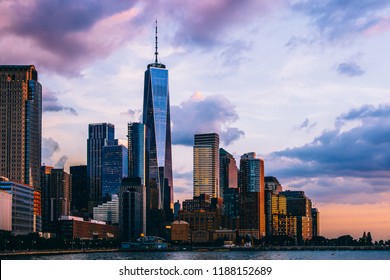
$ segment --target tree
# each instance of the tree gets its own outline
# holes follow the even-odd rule
[[[368,232],[366,238],[366,245],[371,246],[373,245],[371,234],[372,233]]]

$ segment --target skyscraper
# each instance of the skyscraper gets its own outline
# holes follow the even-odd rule
[[[213,197],[220,197],[219,178],[220,171],[219,166],[219,135],[215,133],[209,133],[205,134],[195,134],[194,138],[193,159],[194,169],[193,180],[193,184],[194,188],[193,193],[194,196],[198,196],[201,194],[207,194]]]
[[[41,142],[42,118],[42,89],[41,85],[38,81],[38,73],[33,65],[0,65],[0,153],[1,157],[0,166],[0,176],[6,177],[15,182],[32,186],[36,191],[40,191]]]
[[[87,169],[89,181],[90,194],[89,209],[90,214],[92,214],[92,209],[100,203],[102,202],[102,151],[104,146],[116,145],[117,143],[114,138],[114,125],[107,123],[98,123],[94,124],[89,124],[89,127],[87,143]]]
[[[164,210],[168,220],[173,220],[173,180],[172,169],[171,130],[170,109],[169,92],[168,71],[165,65],[158,62],[157,33],[157,24],[156,26],[156,38],[155,61],[147,66],[147,70],[145,71],[144,84],[143,121],[147,128],[147,143],[148,165],[147,180],[146,185],[149,187],[155,184],[158,194],[158,208]]]
[[[56,221],[60,219],[64,215],[66,216],[70,214],[71,194],[71,175],[64,171],[64,169],[51,169],[50,176],[50,222]]]
[[[42,201],[42,230],[45,232],[49,231],[49,226],[51,214],[51,201],[50,182],[50,178],[51,170],[54,168],[50,166],[42,166],[41,169],[41,183],[42,197],[41,195]]]
[[[248,234],[257,238],[261,238],[265,236],[266,232],[265,223],[265,211],[264,188],[264,162],[261,158],[256,158],[256,154],[252,152],[243,155],[240,160],[240,187],[240,234],[244,235]]]
[[[81,165],[79,166],[70,166],[70,174],[72,177],[72,185],[71,190],[72,188],[71,203],[71,214],[73,215],[83,213],[83,214],[87,213],[88,209],[89,193],[88,179],[87,172],[87,165]]]
[[[123,180],[128,182],[132,180],[139,183],[139,185],[136,192],[131,193],[133,198],[132,202],[136,201],[134,197],[140,195],[140,209],[142,213],[142,218],[138,221],[142,222],[142,231],[144,234],[147,233],[146,228],[148,218],[151,214],[150,210],[152,205],[151,200],[154,196],[151,196],[151,192],[156,191],[156,189],[151,190],[150,184],[146,190],[146,179],[148,172],[146,142],[146,136],[147,134],[145,125],[141,123],[137,123],[128,123],[128,158],[129,162],[128,164],[129,170],[128,172],[129,180]],[[123,221],[124,224],[129,222]]]
[[[222,198],[224,194],[224,191],[228,189],[229,188],[238,188],[238,169],[237,167],[235,158],[223,148],[220,148],[219,151],[220,173],[220,194]]]
[[[123,178],[128,176],[128,150],[125,146],[121,145],[114,145],[110,146],[104,146],[102,150],[102,189],[103,201],[105,202],[111,199],[111,195],[119,193],[119,188],[121,184]]]
[[[129,169],[128,174],[129,178],[139,177],[141,180],[141,184],[145,185],[145,179],[147,170],[146,151],[146,125],[139,123],[128,123],[128,161],[129,159],[128,167]]]

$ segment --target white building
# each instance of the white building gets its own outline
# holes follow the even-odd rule
[[[94,220],[107,222],[107,224],[113,224],[111,225],[118,224],[119,222],[119,199],[118,195],[113,194],[112,196],[112,200],[97,206],[93,208],[93,218]]]

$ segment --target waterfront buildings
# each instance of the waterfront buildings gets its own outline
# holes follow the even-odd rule
[[[195,134],[194,138],[193,157],[193,193],[194,197],[202,194],[206,194],[212,197],[220,197],[220,190],[219,181],[220,177],[219,158],[219,135],[215,133],[209,133],[205,134]]]
[[[0,164],[0,176],[3,176],[16,183],[32,186],[35,192],[34,207],[34,230],[41,231],[41,200],[40,177],[41,155],[42,113],[42,87],[38,80],[38,73],[34,65],[0,65],[0,153],[1,157]]]
[[[65,239],[80,239],[84,240],[101,239],[119,239],[120,235],[119,227],[115,226],[109,225],[103,222],[93,220],[89,221],[84,221],[83,218],[71,216],[61,216],[60,219],[52,223],[51,227],[53,233],[55,233],[57,237]]]
[[[102,202],[102,155],[103,147],[106,146],[117,145],[117,141],[115,141],[114,136],[114,125],[109,123],[96,123],[92,124],[89,124],[88,130],[87,149],[87,170],[89,182],[89,212],[92,213],[92,209],[100,203]]]
[[[186,243],[190,242],[191,235],[190,234],[190,227],[189,223],[186,222],[181,220],[175,220],[171,225],[171,240],[177,242],[177,241],[181,242]]]
[[[124,177],[128,177],[128,150],[125,146],[121,145],[113,145],[109,146],[104,146],[102,150],[102,193],[104,202],[111,199],[111,195],[119,193],[119,188]]]
[[[3,177],[0,177],[0,191],[4,191],[12,196],[12,230],[13,234],[20,235],[25,235],[37,231],[36,227],[36,223],[34,215],[34,190],[31,186],[11,181],[7,178]],[[9,196],[3,195],[4,200],[8,199],[7,205],[9,202]],[[6,212],[5,215],[8,216],[10,212]],[[6,222],[8,228],[10,223]],[[9,211],[9,209],[5,209],[5,211]]]
[[[312,209],[312,205],[311,200],[307,197],[303,191],[292,191],[286,190],[288,191],[283,191],[278,194],[286,197],[287,205],[287,214],[294,216],[296,216],[297,220],[297,235],[298,241],[311,240],[313,235],[312,234],[312,215],[311,217]]]
[[[147,128],[147,147],[148,161],[147,180],[146,184],[148,188],[154,188],[157,190],[158,208],[164,211],[167,220],[173,221],[173,184],[172,161],[171,126],[168,69],[167,71],[166,66],[158,61],[157,36],[157,25],[156,27],[156,40],[155,61],[149,64],[145,72],[144,81],[143,121]]]

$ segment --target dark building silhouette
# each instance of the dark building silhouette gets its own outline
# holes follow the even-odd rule
[[[137,177],[132,178],[124,178],[121,185],[119,195],[119,224],[120,224],[122,240],[127,241],[133,240],[141,237],[141,234],[146,234],[146,214],[143,210],[143,196],[145,193],[145,186],[141,182],[141,178]]]
[[[72,177],[72,191],[71,208],[72,214],[78,213],[80,214],[84,213],[84,216],[88,212],[89,190],[87,171],[87,165],[81,165],[79,166],[70,166],[70,173]]]

